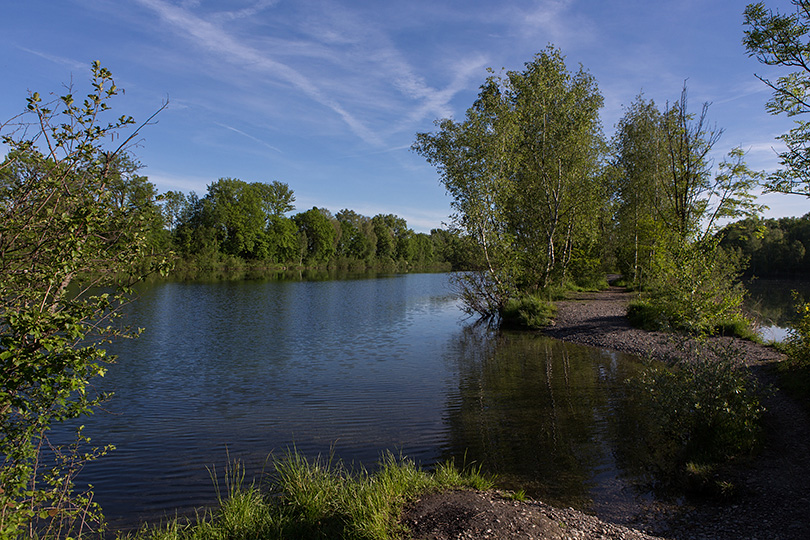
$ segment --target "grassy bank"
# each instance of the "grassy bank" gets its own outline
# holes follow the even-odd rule
[[[476,469],[459,470],[452,462],[440,465],[432,472],[426,472],[409,460],[399,459],[389,453],[383,457],[376,472],[372,473],[363,468],[351,470],[341,463],[322,459],[308,460],[296,453],[291,453],[274,463],[275,473],[271,485],[260,488],[256,483],[246,484],[243,471],[239,465],[231,466],[224,486],[217,486],[219,507],[192,520],[177,520],[158,526],[146,527],[126,537],[135,540],[178,540],[182,539],[213,540],[260,538],[266,539],[389,539],[401,537],[404,532],[397,521],[404,504],[421,494],[457,488],[489,489],[493,484]]]

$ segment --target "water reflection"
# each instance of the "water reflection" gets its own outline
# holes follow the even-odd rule
[[[466,327],[457,338],[449,359],[459,370],[459,387],[448,395],[447,418],[449,427],[447,455],[456,459],[476,460],[486,470],[497,474],[501,483],[516,489],[525,489],[528,493],[545,501],[605,513],[612,504],[636,504],[638,493],[631,485],[637,476],[638,428],[638,412],[633,409],[633,387],[625,383],[641,369],[638,361],[626,355],[565,343],[541,336],[517,333],[498,333],[477,327]]]
[[[128,315],[130,324],[148,329],[142,339],[115,344],[120,359],[100,385],[117,393],[105,410],[84,421],[93,440],[117,445],[118,450],[86,468],[81,480],[95,484],[97,497],[114,527],[134,526],[142,519],[155,520],[216,502],[208,467],[221,471],[229,455],[246,463],[248,476],[261,475],[268,455],[294,446],[307,457],[333,452],[338,458],[372,467],[383,451],[402,453],[426,467],[446,458],[481,464],[484,472],[497,474],[502,485],[523,490],[548,502],[590,510],[607,518],[615,508],[639,504],[634,484],[643,472],[637,404],[631,385],[623,384],[641,367],[633,357],[560,342],[537,335],[499,332],[466,324],[445,275],[410,275],[383,279],[340,281],[254,281],[203,283],[162,283],[144,289]]]
[[[760,334],[764,340],[783,341],[787,334],[787,328],[796,316],[795,306],[797,301],[804,302],[810,301],[810,282],[797,280],[756,279],[746,282],[745,286],[748,292],[745,303],[746,309],[755,316],[761,326]]]

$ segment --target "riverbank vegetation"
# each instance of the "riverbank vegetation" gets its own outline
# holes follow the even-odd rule
[[[737,252],[747,263],[744,272],[746,276],[756,278],[793,278],[803,280],[810,280],[810,253],[807,248],[810,244],[810,212],[801,217],[791,217],[775,219],[748,218],[729,224],[719,233],[720,245],[724,249]]]
[[[633,383],[640,386],[642,399],[647,400],[642,406],[648,413],[644,430],[649,470],[653,472],[653,483],[664,488],[704,496],[731,497],[738,488],[725,472],[732,466],[755,455],[762,443],[762,416],[765,410],[761,400],[761,389],[754,378],[742,363],[742,355],[730,345],[692,343],[685,359],[672,363],[649,363]]]
[[[419,133],[413,148],[436,166],[453,202],[455,227],[476,244],[482,256],[482,270],[457,278],[468,311],[487,318],[503,318],[508,306],[568,285],[594,286],[607,270],[618,269],[628,283],[642,291],[645,323],[701,334],[748,326],[742,311],[742,292],[738,277],[742,259],[720,248],[714,236],[722,219],[756,215],[760,209],[750,192],[762,176],[746,167],[742,150],[734,147],[715,172],[709,158],[723,131],[709,126],[706,103],[697,115],[689,110],[685,86],[678,99],[661,110],[651,101],[639,95],[626,111],[611,142],[603,137],[598,115],[602,100],[595,79],[582,68],[572,73],[567,69],[562,52],[550,46],[525,65],[525,70],[490,76],[462,122],[440,119],[437,133]]]
[[[132,164],[124,150],[140,131],[130,116],[111,117],[107,102],[119,92],[110,73],[96,62],[92,68],[92,92],[80,103],[69,93],[48,104],[36,92],[29,97],[26,114],[4,125],[2,141],[9,151],[0,165],[0,455],[0,539],[24,536],[63,537],[92,532],[102,516],[89,491],[74,492],[74,477],[86,462],[106,453],[110,447],[91,447],[79,426],[73,443],[58,444],[48,438],[50,425],[90,414],[107,396],[95,393],[91,379],[104,375],[109,358],[102,345],[113,339],[136,335],[140,330],[124,328],[117,319],[118,309],[128,301],[129,286],[147,274],[166,270],[166,260],[150,251],[147,239],[150,227],[140,210],[119,196]]]
[[[273,480],[269,485],[260,486],[254,482],[246,485],[243,471],[237,462],[227,471],[224,489],[218,490],[219,506],[191,521],[178,519],[162,525],[145,528],[126,537],[135,540],[159,540],[249,538],[280,539],[331,539],[384,540],[402,538],[405,532],[398,521],[405,504],[423,494],[461,488],[484,490],[492,488],[492,481],[475,469],[461,470],[452,463],[439,464],[433,472],[427,472],[411,461],[397,458],[391,454],[385,454],[374,473],[362,468],[352,469],[342,463],[320,458],[309,460],[294,452],[273,463]]]
[[[561,51],[550,45],[518,70],[489,75],[463,120],[439,119],[436,133],[419,133],[412,148],[436,166],[455,212],[449,229],[416,234],[401,217],[381,213],[369,218],[346,208],[336,213],[317,207],[295,213],[294,192],[287,183],[214,179],[204,194],[157,191],[127,148],[140,131],[131,116],[112,117],[107,102],[119,92],[109,72],[94,62],[90,94],[79,104],[71,91],[48,104],[32,92],[24,114],[0,125],[7,153],[0,164],[0,447],[0,536],[68,536],[89,532],[101,517],[90,493],[74,494],[73,481],[83,462],[107,451],[105,446],[86,451],[81,430],[74,445],[52,447],[47,435],[51,424],[88,415],[106,396],[93,394],[91,380],[105,373],[105,342],[139,333],[122,327],[115,316],[128,297],[129,287],[146,276],[172,270],[180,277],[259,275],[306,268],[352,271],[468,270],[455,276],[468,313],[533,329],[547,323],[552,312],[547,303],[562,289],[604,287],[604,273],[617,270],[641,295],[629,314],[642,325],[702,335],[747,332],[739,277],[747,262],[757,276],[773,272],[807,276],[808,217],[760,221],[752,190],[757,186],[807,197],[810,130],[804,121],[782,137],[789,150],[779,156],[784,168],[767,177],[746,167],[743,150],[732,147],[716,169],[711,160],[723,133],[708,122],[709,104],[691,110],[684,86],[662,107],[640,95],[628,106],[611,139],[604,135],[598,114],[604,101],[593,76],[583,67],[570,72]],[[805,94],[810,81],[804,39],[809,29],[810,3],[796,0],[797,14],[782,17],[755,3],[746,8],[746,48],[763,63],[798,68],[798,72],[767,83],[775,92],[769,110],[792,117],[810,110]],[[300,506],[290,494],[267,500],[250,486],[233,512],[278,499],[323,529],[353,527],[353,511],[329,501],[371,500],[398,467],[380,477],[363,473],[348,486],[342,484],[347,475],[299,463],[306,484],[320,476],[332,495],[313,495],[327,510]],[[806,370],[810,331],[806,304],[785,346],[795,365]],[[707,375],[682,369],[679,376],[706,379]],[[746,218],[719,231],[720,221]],[[675,375],[664,374],[659,382],[665,386]]]

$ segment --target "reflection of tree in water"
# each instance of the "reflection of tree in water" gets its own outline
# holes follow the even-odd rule
[[[447,457],[483,465],[484,471],[498,475],[499,484],[525,490],[531,495],[552,503],[585,506],[590,503],[598,476],[616,476],[614,454],[628,455],[618,444],[636,444],[627,439],[637,421],[621,419],[628,397],[624,381],[633,376],[638,367],[637,363],[604,351],[565,343],[539,335],[496,332],[480,327],[467,327],[460,335],[452,350],[457,368],[459,384],[458,391],[449,396],[446,415],[450,439]]]
[[[793,291],[798,293],[800,301],[806,302],[810,300],[810,282],[806,281],[792,280],[756,279],[745,283],[749,294],[746,299],[746,308],[757,316],[763,326],[778,326],[784,328],[796,318],[795,302]]]

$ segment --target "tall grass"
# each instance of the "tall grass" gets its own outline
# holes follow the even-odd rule
[[[400,538],[405,532],[397,520],[406,503],[423,493],[458,488],[489,489],[493,483],[476,469],[460,470],[452,462],[439,465],[433,473],[422,470],[412,461],[395,457],[391,452],[383,456],[376,471],[372,473],[364,468],[350,469],[341,462],[323,458],[308,460],[293,450],[274,462],[275,475],[269,489],[262,490],[255,483],[245,484],[244,471],[238,463],[230,467],[226,475],[225,495],[221,494],[218,485],[219,507],[190,521],[176,520],[158,527],[144,528],[129,537],[135,540],[143,539],[162,540],[238,540],[251,538],[274,539],[357,539],[380,540]]]

